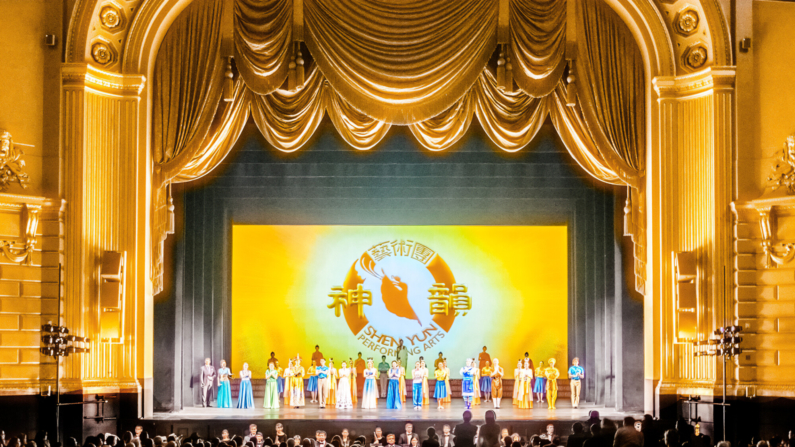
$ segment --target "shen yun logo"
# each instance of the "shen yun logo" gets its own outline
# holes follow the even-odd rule
[[[337,318],[343,316],[352,332],[365,347],[381,354],[391,356],[395,355],[399,340],[403,339],[410,355],[417,355],[430,349],[441,341],[450,330],[456,318],[466,316],[472,308],[472,301],[464,284],[457,284],[452,272],[440,255],[427,246],[413,240],[395,240],[376,244],[366,251],[352,265],[342,286],[333,286],[328,296],[332,301],[327,307],[333,310]]]

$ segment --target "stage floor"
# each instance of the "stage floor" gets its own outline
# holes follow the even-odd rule
[[[335,420],[368,421],[440,420],[449,421],[460,420],[465,407],[463,400],[454,399],[451,406],[441,410],[437,409],[435,403],[420,410],[414,410],[411,406],[398,410],[387,410],[384,398],[379,400],[379,408],[367,410],[357,408],[350,410],[339,410],[335,408],[320,409],[317,404],[310,404],[298,409],[283,407],[277,410],[261,408],[262,404],[261,399],[255,399],[256,408],[247,410],[194,407],[190,407],[174,413],[155,413],[152,419],[157,421],[234,419],[232,420]],[[548,410],[546,403],[536,404],[534,409],[520,409],[513,406],[510,399],[504,399],[500,409],[496,409],[498,420],[514,421],[535,420],[563,421],[586,420],[590,410],[597,410],[603,418],[621,419],[629,414],[640,418],[641,414],[619,412],[614,409],[583,404],[578,409],[574,409],[569,401],[558,401],[556,410]],[[482,421],[486,411],[493,409],[493,404],[489,402],[472,408],[473,420]]]

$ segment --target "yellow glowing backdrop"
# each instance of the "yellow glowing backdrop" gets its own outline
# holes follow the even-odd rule
[[[270,351],[274,351],[282,366],[286,366],[288,358],[300,354],[306,368],[317,343],[326,358],[334,358],[336,366],[361,351],[364,357],[395,359],[394,347],[399,339],[409,348],[409,372],[420,355],[425,357],[431,368],[440,351],[444,353],[454,378],[467,357],[476,357],[485,344],[492,358],[499,358],[509,378],[522,353],[529,352],[534,362],[555,356],[562,371],[567,367],[568,316],[567,231],[566,226],[368,226],[234,225],[232,256],[232,369],[237,372],[246,361],[256,377],[263,377]]]

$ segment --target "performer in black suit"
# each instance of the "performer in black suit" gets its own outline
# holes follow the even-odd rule
[[[201,367],[200,378],[201,394],[202,406],[205,407],[209,406],[211,398],[213,379],[215,378],[216,374],[215,368],[211,364],[211,360],[206,357],[204,366]]]
[[[413,424],[409,422],[405,424],[405,433],[401,433],[398,444],[403,445],[411,445],[411,439],[416,438],[419,442],[419,436],[413,432]]]
[[[440,447],[455,447],[455,436],[451,432],[451,428],[449,424],[445,424],[443,427],[443,434],[439,437],[439,441]]]

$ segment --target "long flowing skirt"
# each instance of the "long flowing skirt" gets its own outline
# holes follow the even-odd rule
[[[437,380],[435,386],[434,394],[433,397],[437,399],[443,399],[447,397],[447,392],[446,381],[441,380]]]
[[[332,406],[336,405],[337,400],[336,395],[336,381],[331,375],[328,378],[329,386],[328,384],[329,389],[328,396],[326,402],[326,406]]]
[[[429,405],[430,403],[430,390],[428,381],[427,377],[423,377],[422,388],[422,399],[423,405]]]
[[[349,377],[340,377],[337,389],[336,407],[342,409],[349,409],[353,408],[352,398],[351,393],[351,385]]]
[[[318,390],[318,377],[316,376],[310,376],[307,383],[306,387],[306,391],[313,392],[317,392]]]
[[[513,380],[515,381],[514,382],[512,400],[513,405],[518,406],[519,404],[519,393],[521,386],[521,379],[517,378]]]
[[[480,389],[479,376],[475,376],[474,378],[473,376],[473,397],[472,404],[475,405],[480,405],[481,403],[481,394]]]
[[[533,388],[533,392],[536,393],[545,393],[546,391],[546,378],[538,377],[536,377],[535,382],[535,384]]]
[[[230,381],[221,381],[218,389],[218,393],[217,408],[231,408],[232,406],[231,392]]]
[[[264,408],[271,409],[279,409],[279,403],[278,380],[270,378],[266,381],[265,394],[264,404]]]
[[[520,391],[519,402],[519,409],[533,409],[532,386],[530,380],[523,380]]]
[[[292,397],[292,378],[288,378],[283,381],[285,382],[283,391],[284,401],[284,406],[286,407],[290,407],[290,401]]]
[[[291,383],[290,398],[290,406],[295,407],[303,407],[305,404],[305,396],[303,384],[303,379],[298,378],[295,382],[298,383]]]
[[[357,405],[358,399],[357,381],[355,377],[354,379],[350,381],[350,385],[351,392],[352,402],[355,406],[356,403]]]
[[[467,380],[466,378],[462,380],[462,396],[465,397],[473,397],[474,395],[474,382],[472,378],[468,378]]]
[[[405,403],[406,399],[407,390],[406,389],[405,376],[401,376],[399,380],[401,402]]]
[[[415,407],[422,406],[423,402],[423,396],[422,392],[423,384],[421,383],[414,383],[412,388],[413,396],[413,404]]]
[[[254,408],[253,396],[253,392],[252,385],[250,379],[243,379],[240,383],[239,394],[237,404],[237,408],[241,409],[245,409]]]
[[[492,381],[492,398],[499,399],[503,398],[503,383],[501,377],[495,377]]]
[[[282,377],[278,377],[277,379],[278,389],[278,393],[283,393],[285,389],[285,379]]]
[[[489,376],[485,376],[481,378],[480,390],[485,394],[490,394],[492,389],[492,378]]]
[[[399,380],[395,379],[390,379],[388,384],[387,403],[387,409],[402,409],[402,404],[399,394]]]
[[[377,409],[377,404],[378,392],[376,380],[373,378],[367,378],[364,383],[361,402],[361,409]]]
[[[451,403],[452,393],[452,389],[450,385],[449,378],[449,377],[444,380],[444,381],[447,394],[443,401],[443,403]]]

